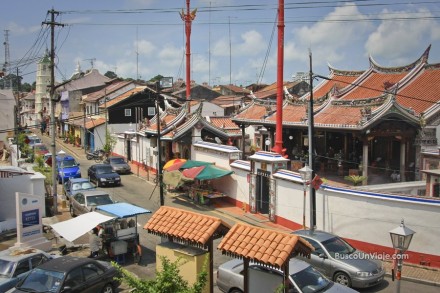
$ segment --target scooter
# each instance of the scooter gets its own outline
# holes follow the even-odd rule
[[[102,149],[98,149],[92,152],[88,152],[86,155],[86,158],[89,160],[102,161],[104,157],[105,153]]]

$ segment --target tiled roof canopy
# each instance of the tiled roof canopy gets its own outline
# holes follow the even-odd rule
[[[281,268],[292,256],[299,254],[308,256],[314,248],[306,240],[296,235],[240,224],[239,223],[234,225],[222,240],[217,248],[224,253],[236,258],[247,258],[256,262]]]
[[[182,242],[186,244],[202,247],[206,247],[211,237],[216,238],[223,236],[229,231],[230,227],[229,225],[218,218],[167,206],[162,206],[149,220],[144,227],[148,232],[163,237],[173,238],[177,242]]]

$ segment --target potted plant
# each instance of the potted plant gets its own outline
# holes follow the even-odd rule
[[[367,179],[367,177],[366,176],[358,175],[348,175],[350,176],[345,176],[344,179],[353,183],[354,186],[356,186],[360,185],[363,181]]]

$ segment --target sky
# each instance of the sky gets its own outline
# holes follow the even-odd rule
[[[179,13],[186,8],[186,0],[77,0],[73,1],[39,0],[8,1],[0,10],[0,27],[2,31],[0,58],[0,64],[4,65],[6,54],[4,43],[8,34],[10,72],[16,75],[17,67],[24,82],[33,83],[36,78],[36,62],[51,46],[50,27],[42,22],[51,22],[49,10],[56,10],[55,22],[60,25],[55,26],[56,81],[62,81],[70,78],[79,64],[83,71],[94,68],[104,75],[107,71],[114,71],[119,77],[148,80],[159,74],[185,80],[185,28]],[[440,0],[359,0],[347,1],[325,0],[284,0],[284,80],[288,81],[298,72],[310,72],[309,54],[312,54],[312,72],[318,75],[329,75],[329,64],[334,68],[344,70],[366,70],[369,66],[369,55],[382,66],[388,67],[405,65],[414,62],[432,44],[428,63],[440,63]],[[247,85],[253,83],[274,83],[277,78],[277,44],[278,40],[277,17],[278,0],[191,0],[190,11],[197,9],[191,32],[191,79],[198,83]]]

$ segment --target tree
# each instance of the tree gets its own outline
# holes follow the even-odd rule
[[[117,139],[114,137],[108,132],[107,131],[105,139],[105,143],[103,146],[103,150],[108,157],[111,153],[113,149],[117,142]]]
[[[24,83],[21,87],[21,92],[31,92],[33,88],[32,87],[29,83]]]
[[[162,270],[156,273],[156,278],[151,280],[144,280],[135,276],[114,262],[111,263],[119,272],[121,276],[120,280],[126,283],[131,288],[133,293],[201,293],[207,283],[208,275],[206,271],[207,263],[205,260],[204,268],[201,273],[197,276],[197,281],[191,286],[179,275],[180,271],[179,267],[185,262],[180,257],[174,262],[172,262],[163,256],[160,257],[162,265]]]
[[[159,81],[165,76],[163,76],[159,74],[160,75],[157,75],[149,80],[151,82]]]
[[[112,71],[108,71],[103,75],[111,79],[117,78],[118,77],[117,74]]]

